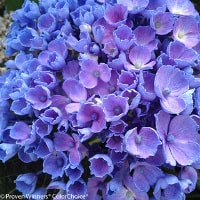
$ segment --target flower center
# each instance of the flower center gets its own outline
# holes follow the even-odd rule
[[[59,167],[62,167],[64,163],[64,160],[62,158],[58,158],[56,161],[56,165]]]
[[[47,98],[45,95],[43,95],[39,97],[41,102],[46,102]]]
[[[98,71],[94,71],[93,73],[94,77],[98,78],[100,76],[100,72]]]
[[[172,91],[168,88],[165,88],[162,93],[164,97],[168,96],[171,92]]]
[[[129,198],[131,198],[133,196],[132,192],[128,190],[126,193],[126,197]]]
[[[155,28],[158,29],[161,27],[161,23],[160,22],[156,22],[155,24]]]
[[[135,138],[136,145],[137,143],[138,145],[141,144],[142,139],[140,135],[137,134]]]
[[[185,34],[184,35],[184,31],[183,33],[182,31],[178,33],[178,38],[181,39],[183,38]]]
[[[170,143],[174,142],[174,138],[175,139],[173,135],[172,134],[168,134],[167,138],[167,142],[171,142]]]
[[[91,116],[91,120],[97,120],[98,116],[97,113],[93,113]]]
[[[122,113],[122,108],[118,106],[114,108],[114,111],[115,115],[118,115]]]

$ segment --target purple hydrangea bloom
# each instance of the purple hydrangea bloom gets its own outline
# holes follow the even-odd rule
[[[138,26],[133,32],[133,33],[135,40],[136,41],[134,41],[136,45],[141,46],[147,47],[150,51],[151,52],[153,50],[157,49],[157,42],[155,38],[155,31],[149,26]]]
[[[123,133],[125,130],[127,126],[127,124],[122,120],[117,120],[119,121],[115,121],[111,122],[109,129],[111,131],[117,133]]]
[[[135,185],[139,190],[147,192],[149,191],[151,185],[153,185],[157,182],[160,177],[164,176],[164,174],[161,169],[157,167],[146,163],[138,162],[133,167],[134,170],[133,175],[133,181]]]
[[[52,140],[48,139],[50,138],[45,138],[45,137],[41,139],[35,151],[35,154],[40,158],[44,158],[52,153],[53,153],[54,149],[53,143]]]
[[[181,189],[181,186],[179,181],[176,176],[168,174],[161,178],[160,178],[156,184],[155,188],[153,193],[156,200],[165,199],[163,200],[174,199],[184,199],[184,195]]]
[[[119,51],[116,45],[113,41],[109,42],[108,42],[104,44],[103,52],[108,55],[108,56],[113,58],[117,56],[119,52]]]
[[[133,65],[128,64],[126,67],[129,70],[139,71],[141,69],[153,69],[151,68],[155,65],[155,61],[151,61],[150,63],[151,57],[151,53],[147,47],[143,46],[135,46],[130,50],[129,57],[130,60]]]
[[[107,82],[109,81],[111,77],[111,73],[109,68],[108,68],[107,64],[102,63],[98,64],[97,61],[93,60],[84,60],[86,61],[82,62],[81,69],[81,71],[79,75],[80,81],[86,88],[95,88],[93,87],[97,86],[98,81],[100,78],[103,82]]]
[[[117,152],[122,152],[123,150],[123,140],[124,136],[121,134],[110,133],[108,137],[109,137],[107,141],[106,146],[110,149],[112,149],[116,151]]]
[[[81,179],[80,179],[76,181],[68,181],[67,185],[66,186],[66,190],[68,194],[76,195],[80,195],[78,196],[86,194],[86,186],[85,182]]]
[[[198,175],[196,170],[192,167],[191,166],[187,166],[182,168],[179,174],[179,178],[181,182],[181,185],[184,189],[184,193],[190,193],[195,190],[196,184],[198,179]]]
[[[125,6],[121,4],[115,4],[117,5],[110,6],[106,9],[105,13],[104,18],[108,23],[115,27],[119,27],[118,26],[125,23],[127,16],[128,13],[127,10],[126,6]]]
[[[134,89],[136,86],[138,82],[137,77],[135,73],[130,73],[132,72],[122,70],[121,74],[120,75],[118,80],[118,84],[121,89]]]
[[[124,51],[129,49],[133,43],[134,41],[134,40],[131,28],[126,25],[123,24],[117,28],[113,33],[115,42],[119,49],[120,50],[124,50]]]
[[[16,155],[16,154],[18,150],[18,146],[17,144],[1,143],[0,146],[0,160],[4,163],[11,158]]]
[[[147,193],[138,189],[133,182],[133,181],[132,177],[123,172],[123,178],[120,178],[122,177],[112,179],[107,186],[107,194],[106,198],[109,200],[116,200],[114,199],[126,200],[130,199],[131,200],[147,200],[149,199]],[[118,174],[117,174],[118,176],[120,175]]]
[[[44,86],[38,85],[33,88],[30,88],[25,94],[25,99],[32,104],[32,107],[37,110],[41,110],[50,106],[51,104],[50,95],[51,97],[50,92],[50,90],[46,87]]]
[[[68,78],[68,79],[64,81],[63,85],[63,89],[69,98],[72,102],[70,102],[67,104],[65,108],[67,112],[71,113],[79,110],[81,106],[81,103],[85,102],[87,98],[87,91],[84,86],[75,79]]]
[[[34,169],[34,173],[23,174],[16,179],[16,189],[23,194],[40,195],[56,194],[52,199],[59,199],[75,197],[91,200],[161,200],[182,200],[195,189],[197,182],[197,171],[200,167],[200,137],[198,133],[200,129],[200,89],[200,68],[199,15],[190,0],[81,0],[41,0],[37,3],[25,0],[21,9],[16,10],[12,16],[13,20],[6,41],[6,55],[12,56],[5,64],[7,70],[0,75],[0,159],[8,170],[7,166],[14,156],[20,163],[20,171]],[[36,184],[37,178],[42,178],[42,186],[40,181]],[[35,200],[35,195],[30,197]]]
[[[178,18],[174,25],[173,34],[174,39],[179,41],[183,43],[187,47],[191,48],[197,45],[199,41],[199,32],[198,23],[195,19],[194,17],[190,16],[183,16],[179,18]]]
[[[41,114],[40,119],[43,121],[52,125],[58,124],[61,120],[62,118],[62,114],[60,110],[56,107],[51,107],[47,109],[44,111],[45,112]]]
[[[15,181],[16,185],[16,188],[25,195],[33,193],[35,189],[37,181],[37,175],[33,173],[29,173],[25,174],[21,174],[17,177]]]
[[[199,159],[200,144],[198,143],[197,138],[198,134],[197,129],[197,125],[193,119],[187,115],[178,115],[171,119],[169,114],[161,110],[158,114],[155,115],[156,119],[156,125],[158,133],[162,141],[166,162],[175,167],[177,163],[183,166],[190,165]]]
[[[167,4],[167,7],[172,14],[183,15],[187,15],[185,16],[190,15],[197,16],[198,14],[194,7],[193,3],[189,0],[166,0]]]
[[[103,191],[101,190],[105,189],[105,184],[103,183],[105,178],[93,177],[92,177],[88,179],[88,192],[87,190],[88,196],[88,200],[93,200],[97,197],[97,193],[99,189],[100,190]]]
[[[65,173],[69,178],[72,182],[76,181],[81,178],[82,175],[84,171],[83,167],[81,165],[77,166],[72,165],[68,165],[65,170]]]
[[[63,176],[64,170],[68,163],[68,159],[65,153],[57,151],[50,154],[46,157],[45,158],[43,164],[43,172],[46,173],[50,174],[53,177],[51,178],[61,177]]]
[[[138,134],[137,129],[138,128],[134,128],[126,132],[124,142],[126,149],[131,155],[136,156],[140,158],[145,158],[145,159],[151,156],[155,155],[156,152],[158,147],[161,143],[159,139],[158,135],[156,131],[149,127],[142,127]]]
[[[80,126],[81,126],[85,124],[89,123],[89,127],[91,127],[91,131],[94,132],[99,132],[106,128],[106,124],[105,115],[102,108],[99,106],[94,104],[88,103],[87,104],[83,104],[77,114],[77,121]]]
[[[167,48],[167,52],[171,60],[172,58],[176,64],[180,67],[185,67],[192,64],[193,63],[197,60],[197,56],[198,56],[196,52],[192,49],[188,48],[182,43],[178,41],[174,41],[169,44]]]
[[[34,129],[37,135],[38,134],[41,138],[47,136],[45,135],[49,135],[53,128],[54,127],[50,124],[45,122],[40,119],[37,119],[33,125]]]
[[[136,14],[142,11],[148,6],[149,2],[149,0],[127,0],[125,1],[121,0],[117,0],[118,5],[119,4],[124,4],[122,5],[127,6],[127,8],[129,12],[129,13],[134,14]]]
[[[120,119],[122,117],[127,114],[129,108],[128,103],[128,99],[126,98],[121,96],[117,96],[113,94],[109,94],[111,95],[106,95],[108,96],[103,99],[103,104],[102,104],[106,119],[108,120],[106,121],[116,121]]]
[[[11,106],[10,109],[11,110],[17,114],[20,115],[26,115],[30,113],[31,113],[31,107],[30,103],[28,103],[24,98],[20,98],[18,99],[17,99],[13,101]]]
[[[181,71],[173,66],[163,66],[157,71],[154,84],[155,88],[155,91],[156,95],[160,98],[160,102],[161,104],[163,109],[167,112],[177,114],[181,112],[186,109],[186,103],[184,97],[182,96],[189,88],[189,84],[184,72]]]
[[[156,34],[161,35],[163,35],[167,34],[172,31],[174,23],[174,19],[172,14],[169,12],[158,12],[153,15],[152,14],[150,25],[151,23],[151,27],[156,31]]]
[[[56,20],[54,16],[50,13],[46,13],[42,15],[38,18],[38,27],[41,31],[46,32],[51,32],[55,30],[56,26]]]
[[[26,123],[22,122],[16,122],[13,126],[10,131],[10,137],[16,140],[16,143],[20,144],[24,144],[28,138],[29,138],[31,133],[31,129]]]
[[[79,152],[80,142],[78,136],[75,134],[72,135],[72,137],[66,133],[56,133],[55,136],[54,141],[55,149],[59,151],[68,151],[69,153],[69,161],[72,165],[77,166],[78,166],[81,160],[81,153]]]
[[[66,65],[65,60],[58,52],[54,51],[44,50],[46,51],[43,51],[39,54],[38,59],[40,62],[41,63],[42,63],[48,67],[53,70],[59,70],[61,69]]]
[[[113,170],[114,169],[113,164],[110,158],[105,154],[97,154],[95,155],[89,159],[91,165],[90,166],[90,173],[95,175],[97,177],[103,177],[108,174],[112,174],[111,173]]]

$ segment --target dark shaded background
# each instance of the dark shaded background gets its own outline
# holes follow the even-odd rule
[[[4,164],[3,165],[1,161],[0,164],[0,194],[21,194],[15,190],[15,184],[13,183],[17,176],[21,173],[35,172],[39,171],[42,167],[42,163],[39,162],[35,163],[26,164],[22,163],[15,155],[15,157],[9,160]],[[22,4],[24,0],[5,0],[5,7],[1,9],[3,9],[9,11],[13,11],[21,7]],[[187,200],[200,200],[200,169],[199,171],[199,177],[197,186],[195,191],[191,193],[191,194],[187,196]],[[44,175],[40,177],[39,176],[38,187],[45,186],[50,180],[50,176],[48,175]],[[200,12],[200,0],[191,0],[194,4],[197,10]],[[35,0],[36,2],[39,0]]]

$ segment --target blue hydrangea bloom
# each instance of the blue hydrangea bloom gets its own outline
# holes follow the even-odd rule
[[[6,39],[6,55],[12,57],[5,63],[6,69],[0,76],[0,159],[8,170],[7,166],[11,161],[20,162],[20,174],[16,174],[16,189],[23,194],[44,195],[56,193],[55,199],[63,199],[63,195],[70,195],[91,200],[161,200],[171,200],[185,199],[197,186],[197,171],[200,167],[200,103],[200,69],[199,14],[190,0],[89,0],[43,0],[35,1],[25,0],[21,8],[15,11],[12,16],[13,20]],[[31,169],[27,175],[27,169]]]

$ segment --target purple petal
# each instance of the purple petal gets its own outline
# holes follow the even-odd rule
[[[95,87],[96,86],[97,86],[98,79],[94,75],[89,73],[86,71],[82,71],[79,73],[79,77],[80,81],[83,85],[85,87],[90,89]]]
[[[175,140],[175,142],[169,145],[170,151],[173,157],[179,164],[183,166],[190,165],[198,160],[199,160],[200,156],[199,154],[200,150],[200,145],[196,143],[192,142],[188,142],[184,143],[176,142]]]
[[[74,166],[78,166],[80,163],[82,157],[80,152],[78,150],[74,149],[73,151],[70,151],[69,156],[69,160],[70,164]]]
[[[170,120],[170,115],[162,110],[160,110],[156,115],[155,113],[156,124],[156,128],[162,141],[164,141],[168,133],[168,131]]]
[[[52,140],[48,138],[44,138],[39,141],[41,142],[39,142],[35,152],[39,158],[44,158],[53,152],[54,148],[54,146]]]
[[[86,100],[87,98],[87,92],[86,90],[81,83],[80,84],[77,80],[73,79],[69,79],[65,80],[63,84],[63,88],[65,92],[72,101],[77,102],[81,102]]]
[[[116,5],[108,7],[107,8],[105,12],[104,19],[110,24],[116,27],[117,27],[121,24],[126,20],[128,12],[127,13],[127,9],[124,5],[120,4],[116,4]]]
[[[113,170],[113,165],[111,160],[107,155],[101,154],[96,154],[96,155],[90,158],[89,160],[91,165],[90,166],[91,174],[93,174],[97,177],[102,177],[106,175],[111,173]]]
[[[16,122],[13,126],[10,131],[10,137],[14,138],[12,139],[20,140],[24,140],[28,138],[31,132],[31,129],[26,123],[22,122]]]
[[[8,160],[14,156],[15,156],[15,155],[18,151],[18,146],[17,144],[1,143],[0,146],[0,160],[4,163]]]
[[[73,78],[77,76],[79,72],[80,68],[78,61],[74,60],[70,61],[69,61],[66,66],[63,67],[62,74],[64,79]]]
[[[135,39],[136,39],[135,42],[138,46],[143,46],[147,47],[150,51],[155,50],[157,47],[157,41],[155,39],[155,31],[149,26],[138,26],[133,32]]]
[[[186,104],[183,98],[177,97],[168,97],[167,100],[163,99],[162,98],[160,102],[163,109],[164,110],[169,113],[174,114],[178,114],[185,110],[186,108]]]
[[[125,0],[127,1],[121,0],[117,0],[118,5],[119,4],[122,4],[127,7],[128,11],[133,14],[136,14],[142,11],[148,6],[149,2],[149,0]]]
[[[197,136],[198,132],[198,127],[196,123],[192,118],[187,115],[180,115],[175,117],[171,120],[171,122],[169,128],[169,134],[173,134],[173,135],[176,139],[176,141],[183,142],[196,141]]]
[[[100,74],[99,77],[102,81],[107,82],[110,80],[111,76],[111,71],[108,66],[107,64],[101,63],[98,65],[98,70]]]
[[[54,134],[55,138],[54,136],[54,141],[55,149],[59,151],[70,151],[74,148],[75,148],[74,140],[73,139],[69,134],[65,133],[58,133]]]
[[[167,0],[166,3],[167,1],[167,6],[169,10],[172,14],[185,15],[190,15],[197,16],[198,14],[193,4],[190,0]]]
[[[79,111],[80,107],[81,107],[81,103],[70,103],[66,105],[65,109],[67,113],[71,113]]]
[[[151,54],[148,48],[146,47],[140,46],[136,46],[134,47],[130,50],[129,57],[130,60],[133,64],[136,69],[141,69],[146,63],[150,61],[151,57]]]
[[[151,101],[155,99],[156,97],[156,95],[154,91],[154,84],[155,76],[154,74],[147,71],[140,71],[139,78],[139,83],[137,89],[137,90],[140,94],[142,99],[149,101]]]
[[[63,39],[54,39],[56,40],[52,40],[48,45],[48,50],[52,51],[52,52],[54,51],[61,55],[64,59],[65,58],[67,57],[67,47],[65,43],[65,40]]]

